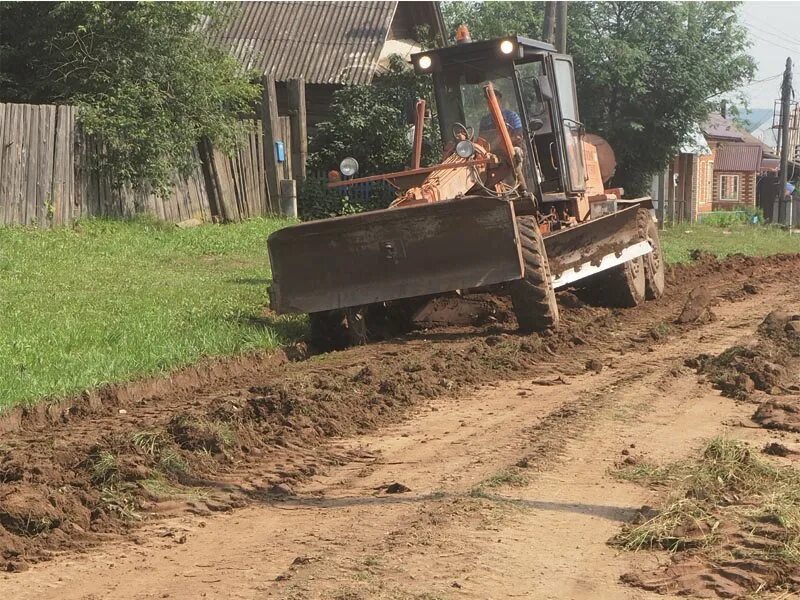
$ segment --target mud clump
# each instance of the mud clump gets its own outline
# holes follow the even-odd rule
[[[220,454],[224,452],[225,448],[233,443],[233,434],[225,424],[214,420],[197,418],[185,415],[177,415],[168,424],[167,431],[182,449],[192,451],[202,451],[214,454]]]
[[[800,433],[800,396],[768,400],[759,406],[752,418],[763,427],[767,429],[773,429]]]
[[[55,507],[51,492],[41,485],[34,484],[32,485],[10,486],[0,492],[0,523],[8,532],[24,535],[34,535],[46,532],[59,526],[64,515]]]
[[[730,290],[722,294],[721,297],[729,301],[734,302],[742,301],[749,296],[756,295],[762,292],[761,287],[756,284],[750,282],[746,282],[739,288]]]
[[[712,597],[731,598],[745,598],[760,590],[779,589],[800,590],[800,568],[787,562],[778,562],[750,559],[731,560],[711,563],[701,555],[676,558],[665,570],[656,570],[643,573],[626,573],[619,578],[624,583],[657,593],[706,598]]]
[[[774,456],[785,457],[798,453],[798,451],[791,448],[781,443],[777,442],[771,442],[766,444],[762,451],[763,453]]]
[[[707,287],[700,286],[693,289],[690,293],[681,312],[675,322],[678,324],[699,324],[711,322],[716,318],[710,307],[713,298]]]
[[[800,355],[800,333],[796,333],[793,324],[800,322],[800,315],[775,311],[769,314],[758,327],[755,338],[752,343],[742,346],[734,346],[715,356],[703,354],[687,362],[687,366],[696,368],[698,372],[706,375],[726,396],[742,400],[750,400],[756,390],[771,395],[783,394],[794,383],[792,379],[796,376],[796,364]]]

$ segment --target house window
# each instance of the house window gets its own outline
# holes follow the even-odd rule
[[[720,175],[720,201],[739,201],[739,175]]]

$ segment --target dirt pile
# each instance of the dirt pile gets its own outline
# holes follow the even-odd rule
[[[745,345],[734,346],[715,356],[703,354],[687,362],[687,366],[696,368],[698,372],[703,374],[727,396],[737,399],[746,400],[751,399],[757,391],[770,395],[779,395],[794,391],[800,391],[795,385],[800,377],[796,367],[800,354],[800,314],[775,311],[769,314],[758,328],[752,341]]]
[[[687,363],[706,376],[725,395],[736,399],[757,402],[759,406],[752,418],[764,428],[800,432],[800,314],[790,312],[774,311],[768,315],[758,328],[751,343],[732,347],[717,356],[701,355]]]
[[[700,460],[689,464],[678,464],[637,470],[638,477],[625,476],[651,486],[660,486],[671,490],[658,510],[643,510],[640,519],[626,526],[612,542],[627,549],[657,548],[672,551],[672,559],[668,566],[651,571],[624,574],[622,581],[655,592],[700,597],[744,598],[754,593],[777,590],[800,593],[800,472],[788,467],[778,468],[760,459],[743,443],[722,438],[711,441]]]
[[[630,585],[662,594],[670,594],[700,598],[750,598],[757,590],[800,590],[800,569],[792,565],[770,561],[749,559],[727,560],[711,563],[703,554],[695,555],[688,555],[672,562],[666,569],[640,573],[629,573],[622,576],[620,580]],[[750,545],[774,545],[773,539],[754,533],[745,539]],[[741,550],[747,546],[735,546],[731,544],[726,551]]]

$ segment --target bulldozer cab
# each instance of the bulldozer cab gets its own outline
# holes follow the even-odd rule
[[[533,191],[540,201],[547,195],[551,200],[586,191],[586,169],[583,148],[584,129],[579,117],[571,56],[557,54],[553,45],[517,36],[466,43],[412,55],[412,62],[417,73],[432,74],[443,148],[451,146],[460,134],[488,144],[492,150],[499,148],[500,140],[488,110],[484,88],[491,83],[500,104],[502,115],[514,145],[523,150],[523,172],[527,189]]]

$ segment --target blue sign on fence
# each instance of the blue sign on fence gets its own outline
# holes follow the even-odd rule
[[[275,141],[275,148],[277,160],[280,163],[285,162],[285,147],[283,141]]]

